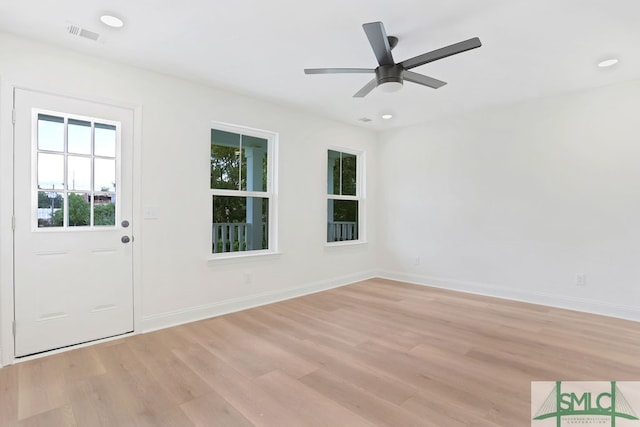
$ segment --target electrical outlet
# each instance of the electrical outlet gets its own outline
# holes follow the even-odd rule
[[[250,272],[245,272],[244,275],[244,284],[251,284],[252,282],[252,273]]]
[[[586,275],[583,273],[581,273],[576,275],[576,286],[578,286],[582,287],[586,285]]]

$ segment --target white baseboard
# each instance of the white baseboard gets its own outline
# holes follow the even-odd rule
[[[139,332],[143,333],[209,318],[285,300],[347,285],[356,282],[373,278],[377,276],[375,271],[369,271],[339,277],[290,288],[257,294],[247,296],[179,310],[143,317]]]
[[[604,302],[595,300],[583,299],[539,292],[535,292],[506,288],[489,284],[445,278],[433,277],[390,271],[379,271],[378,277],[386,279],[400,281],[420,285],[506,299],[590,313],[640,322],[640,308]]]

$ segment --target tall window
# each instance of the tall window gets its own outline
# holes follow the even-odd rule
[[[253,251],[275,251],[275,246],[273,229],[275,208],[274,203],[274,154],[275,134],[227,125],[216,124],[211,130],[210,183],[212,202],[212,238],[211,253],[216,254]]]
[[[354,241],[361,239],[360,225],[362,192],[361,187],[360,171],[362,167],[362,154],[332,150],[328,150],[328,173],[327,178],[328,184],[327,219],[327,242]]]

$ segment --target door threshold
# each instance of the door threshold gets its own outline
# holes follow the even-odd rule
[[[12,364],[33,360],[77,349],[112,341],[123,338],[135,335],[135,331],[130,331],[124,333],[102,338],[69,345],[22,356],[15,356]]]

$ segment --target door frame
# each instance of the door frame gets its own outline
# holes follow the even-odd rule
[[[142,317],[141,266],[141,238],[142,220],[141,197],[142,109],[141,105],[91,95],[70,93],[64,90],[40,89],[31,85],[20,85],[0,78],[0,170],[4,171],[0,177],[0,366],[9,365],[19,361],[27,360],[121,337],[103,339],[68,347],[18,359],[15,356],[13,324],[15,316],[14,303],[14,286],[15,282],[14,261],[14,235],[12,227],[12,220],[14,212],[14,133],[13,116],[14,90],[19,89],[67,98],[108,105],[131,110],[133,114],[133,158],[131,162],[133,170],[132,195],[133,199],[132,208],[132,232],[137,241],[132,247],[134,332],[123,335],[139,334]]]

